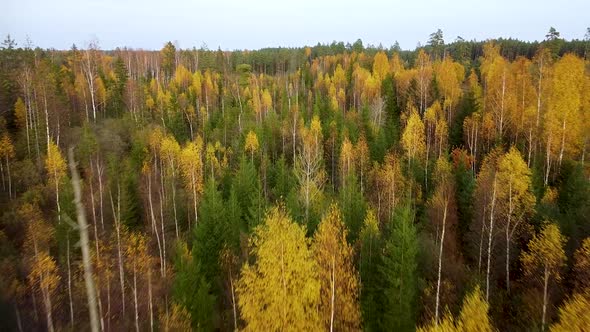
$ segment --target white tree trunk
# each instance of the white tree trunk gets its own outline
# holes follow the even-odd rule
[[[494,179],[492,199],[490,210],[490,224],[488,232],[488,255],[487,260],[486,283],[486,301],[489,301],[490,275],[491,263],[491,253],[493,236],[494,216],[494,212],[496,197],[496,178],[494,174]]]
[[[445,200],[441,236],[439,249],[438,266],[437,288],[436,293],[435,317],[436,324],[438,324],[439,318],[440,291],[441,282],[442,260],[444,242],[445,236],[446,224],[447,212],[448,202],[449,201]]]
[[[86,289],[88,300],[90,319],[91,332],[97,332],[99,328],[98,325],[98,317],[96,307],[96,290],[94,284],[92,267],[88,242],[89,242],[88,237],[87,224],[82,200],[80,180],[74,157],[73,146],[69,150],[70,168],[72,175],[72,183],[74,191],[77,214],[78,226],[80,234],[80,245],[82,252]]]

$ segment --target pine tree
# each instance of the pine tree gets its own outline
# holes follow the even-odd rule
[[[199,259],[193,256],[184,243],[180,242],[177,247],[177,253],[175,261],[175,269],[176,273],[172,289],[172,293],[175,301],[187,311],[191,318],[193,329],[200,331],[210,331],[213,327],[213,313],[215,298],[210,292],[211,285],[205,278],[201,263]]]
[[[192,253],[199,261],[205,278],[215,291],[218,290],[218,280],[220,272],[219,259],[219,254],[223,244],[223,230],[227,221],[225,211],[223,199],[217,188],[216,182],[212,179],[207,182],[199,208],[200,220],[199,224],[194,229],[194,236]]]
[[[382,265],[380,270],[383,282],[382,286],[383,300],[383,314],[380,324],[381,330],[411,331],[414,327],[416,322],[417,308],[416,309],[418,291],[417,258],[418,250],[417,235],[414,223],[414,213],[408,206],[399,208],[391,222],[391,232],[385,246]]]

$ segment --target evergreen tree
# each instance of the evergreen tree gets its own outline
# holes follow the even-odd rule
[[[418,246],[416,228],[414,224],[414,213],[410,207],[406,206],[400,208],[390,222],[391,232],[385,245],[381,269],[383,305],[380,326],[382,330],[407,331],[412,331],[416,325],[418,285],[417,260]]]
[[[261,216],[259,212],[260,212],[262,201],[262,195],[260,187],[260,183],[258,173],[253,163],[244,156],[242,156],[237,173],[236,174],[233,183],[242,213],[242,230],[247,233],[251,231],[253,226],[257,224]]]
[[[192,320],[192,327],[198,331],[210,331],[213,327],[213,318],[215,297],[210,294],[210,283],[207,282],[199,259],[194,256],[187,248],[186,244],[180,242],[178,245],[175,266],[176,273],[172,289],[172,293],[175,301],[184,307],[188,312]]]
[[[219,253],[223,245],[223,236],[222,232],[226,221],[225,209],[223,200],[221,194],[218,190],[215,181],[212,179],[207,182],[199,209],[199,213],[201,217],[199,223],[194,230],[193,253],[198,259],[201,264],[202,270],[206,279],[212,286],[215,291],[217,288],[217,279],[219,275]]]
[[[349,232],[348,237],[349,243],[355,243],[361,230],[362,224],[365,217],[366,205],[367,205],[359,186],[356,175],[353,174],[348,176],[344,186],[340,191],[340,206],[342,206],[342,210],[345,223]]]

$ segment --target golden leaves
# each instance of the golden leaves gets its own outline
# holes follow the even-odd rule
[[[58,146],[51,139],[48,146],[47,156],[45,160],[45,168],[47,172],[50,176],[52,180],[58,182],[66,173],[66,163],[60,151]]]
[[[322,219],[315,234],[312,248],[317,265],[319,281],[321,285],[319,313],[325,329],[329,329],[332,324],[335,331],[341,331],[360,330],[359,285],[359,279],[353,264],[353,249],[346,241],[347,231],[342,219],[342,215],[337,205],[332,205]],[[331,314],[333,310],[334,320],[331,324]]]
[[[539,234],[535,234],[533,238],[528,245],[528,250],[521,255],[521,259],[524,269],[526,275],[530,276],[535,274],[539,269],[543,269],[557,280],[561,280],[560,270],[565,264],[566,256],[563,248],[566,241],[565,237],[562,235],[557,225],[548,222],[543,228]]]
[[[415,109],[412,109],[410,116],[407,122],[406,126],[402,135],[402,145],[405,151],[408,158],[413,160],[421,158],[425,151],[425,136],[424,132],[425,128],[423,123],[420,117]]]
[[[252,156],[256,152],[257,152],[259,148],[259,144],[258,139],[256,133],[250,130],[246,136],[245,145],[244,149],[249,152],[250,152]]]
[[[320,284],[317,280],[317,268],[309,248],[309,241],[306,237],[304,228],[294,223],[282,208],[276,206],[267,214],[264,224],[257,227],[255,233],[250,242],[255,261],[253,265],[245,264],[242,270],[241,277],[237,285],[238,301],[242,317],[246,324],[245,331],[266,331],[291,330],[295,331],[320,329],[317,307],[319,300]]]

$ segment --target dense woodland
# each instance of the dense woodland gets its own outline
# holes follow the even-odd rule
[[[337,330],[397,331],[590,330],[590,167],[585,160],[590,148],[590,28],[586,40],[565,41],[552,28],[542,43],[505,40],[444,42],[441,30],[431,34],[428,44],[412,51],[344,43],[297,48],[273,48],[249,51],[182,49],[169,42],[159,51],[129,49],[101,50],[97,41],[67,50],[40,49],[5,39],[0,54],[0,330],[182,331],[187,330],[308,331]]]

